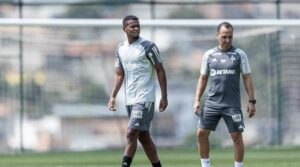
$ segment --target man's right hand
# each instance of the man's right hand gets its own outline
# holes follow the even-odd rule
[[[201,107],[200,106],[201,102],[199,101],[195,101],[193,106],[194,112],[197,116],[200,116],[200,114],[201,110],[200,112]]]
[[[159,111],[161,112],[165,111],[166,107],[167,109],[168,103],[168,99],[166,98],[161,98],[159,106]]]
[[[115,98],[111,97],[109,100],[108,105],[109,110],[112,111],[116,111],[115,106]]]

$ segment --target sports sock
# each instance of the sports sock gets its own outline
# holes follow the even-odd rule
[[[201,163],[202,167],[210,167],[210,160],[208,159],[201,159]]]
[[[243,162],[236,162],[235,160],[234,165],[235,163],[235,167],[243,167]]]
[[[152,167],[162,167],[160,161],[159,161],[155,163],[152,163]]]
[[[130,167],[131,161],[132,163],[132,158],[131,158],[127,156],[123,156],[123,158],[122,162],[121,167]]]

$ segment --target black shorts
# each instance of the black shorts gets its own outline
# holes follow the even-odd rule
[[[244,130],[244,124],[243,115],[240,107],[219,107],[207,106],[203,106],[201,109],[198,125],[199,128],[211,130],[215,130],[217,126],[220,119],[223,118],[225,122],[230,133],[235,132],[243,132]]]
[[[129,119],[128,126],[128,128],[133,129],[135,129],[143,131],[149,131],[151,121],[152,121],[154,114],[154,102],[148,102],[144,103],[140,103],[132,105],[127,105],[126,107]]]

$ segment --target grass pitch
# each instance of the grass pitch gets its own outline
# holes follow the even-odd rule
[[[28,153],[13,155],[0,155],[0,167],[120,167],[120,163],[123,150],[101,150],[103,151],[83,152],[69,152],[47,153]],[[254,149],[246,148],[244,164],[245,167],[300,167],[300,148],[272,148]],[[159,148],[159,154],[163,167],[200,167],[200,163],[196,149],[163,149]],[[233,149],[213,149],[211,152],[211,167],[233,167]],[[151,165],[144,153],[143,150],[138,150],[131,167],[150,167]]]

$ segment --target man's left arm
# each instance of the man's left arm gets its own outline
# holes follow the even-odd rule
[[[251,103],[250,101],[255,100],[253,84],[251,74],[250,76],[250,72],[249,74],[244,74],[242,75],[243,77],[245,88],[249,98],[249,100],[247,107],[247,111],[248,115],[250,118],[254,116],[256,111],[255,112],[256,108],[255,105],[252,101]]]
[[[159,83],[161,91],[161,97],[162,95],[159,106],[159,111],[162,112],[165,110],[168,105],[167,92],[167,81],[165,71],[163,66],[160,62],[159,64],[154,65],[157,75],[157,76]]]

